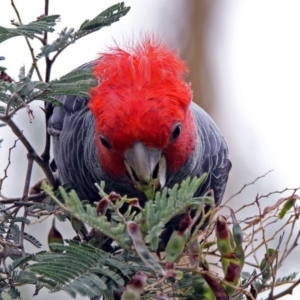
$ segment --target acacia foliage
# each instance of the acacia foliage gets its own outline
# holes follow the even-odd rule
[[[293,234],[299,215],[297,189],[290,190],[291,194],[262,210],[259,202],[268,195],[258,196],[224,218],[216,215],[219,211],[213,205],[213,198],[206,195],[199,198],[192,197],[205,177],[189,179],[174,187],[157,193],[154,199],[149,199],[145,207],[141,208],[137,199],[127,199],[124,195],[104,194],[103,186],[98,188],[102,199],[94,206],[81,200],[68,185],[57,189],[49,160],[49,137],[46,137],[45,151],[40,156],[12,118],[18,111],[25,108],[30,120],[34,117],[29,105],[37,99],[45,102],[44,111],[47,120],[54,105],[62,105],[57,99],[58,95],[88,96],[89,90],[97,83],[89,68],[76,70],[58,79],[51,79],[51,71],[57,57],[77,40],[112,24],[128,13],[130,8],[121,3],[111,6],[91,20],[85,20],[78,29],[68,28],[56,33],[56,27],[60,15],[48,15],[47,6],[49,0],[45,0],[45,13],[32,22],[24,25],[13,0],[12,5],[18,15],[18,21],[12,20],[10,26],[0,26],[0,44],[12,38],[25,38],[32,57],[31,67],[27,70],[21,65],[18,80],[9,77],[9,70],[0,65],[0,127],[7,124],[16,137],[27,149],[28,166],[24,183],[24,192],[18,199],[0,194],[0,260],[0,300],[6,292],[13,300],[21,296],[18,285],[34,285],[36,296],[43,287],[52,292],[63,291],[74,297],[79,294],[96,300],[102,295],[107,299],[171,299],[176,297],[186,299],[256,299],[262,291],[269,291],[269,299],[279,299],[290,293],[300,282],[298,274],[294,271],[280,278],[278,271],[298,244],[299,233],[294,239]],[[54,215],[59,221],[71,221],[77,236],[72,240],[64,240],[54,223],[48,235],[50,251],[40,251],[34,254],[27,254],[24,242],[26,240],[39,249],[43,246],[36,238],[25,231],[33,218],[39,218],[44,215]],[[164,253],[159,252],[159,237],[166,223],[177,215],[179,221],[186,218],[188,225],[181,231],[174,231]],[[34,162],[42,169],[48,182],[38,194],[30,195],[28,189]],[[255,207],[258,211],[245,219],[237,220],[239,213],[249,206]],[[283,225],[268,238],[264,230],[278,220]],[[14,144],[9,150],[8,163],[0,182],[0,192],[5,181]],[[288,283],[292,285],[276,295],[274,288]],[[46,71],[43,77],[40,71],[39,62],[44,59],[46,63]],[[196,230],[190,230],[200,215],[204,217]],[[41,47],[36,50],[30,45],[33,39],[39,40]],[[282,233],[284,229],[289,233],[282,251]],[[47,42],[49,34],[58,34],[52,42]],[[208,224],[205,230],[200,230],[206,217]],[[276,248],[269,245],[279,236]],[[213,207],[207,213],[203,208],[208,204]],[[119,210],[126,205],[127,211],[122,215]],[[155,251],[163,257],[163,261],[154,255]],[[193,218],[190,213],[193,208],[197,212]],[[86,231],[86,223],[92,228],[91,232]],[[218,257],[218,262],[212,262],[213,257]],[[20,214],[20,208],[24,208],[24,213]],[[0,55],[0,62],[6,59]],[[211,237],[214,230],[216,238]],[[245,270],[247,264],[252,268]],[[263,248],[263,254],[258,252]]]

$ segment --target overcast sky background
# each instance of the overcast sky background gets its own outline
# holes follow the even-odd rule
[[[241,188],[241,186],[272,169],[275,170],[236,199],[236,205],[253,199],[257,193],[262,194],[288,187],[292,188],[300,186],[299,168],[300,164],[299,146],[300,84],[300,2],[296,0],[227,0],[221,1],[209,0],[205,1],[199,0],[210,12],[206,22],[204,51],[206,59],[206,69],[197,64],[189,65],[190,69],[201,68],[201,75],[209,74],[208,84],[213,91],[215,102],[210,112],[227,139],[233,166],[225,199]],[[52,79],[59,77],[83,63],[96,58],[97,54],[113,44],[114,39],[120,44],[129,38],[138,37],[141,32],[153,32],[167,42],[172,42],[184,59],[188,59],[193,50],[194,44],[186,44],[187,38],[193,33],[187,31],[187,18],[192,15],[185,0],[129,0],[124,3],[132,7],[130,12],[119,22],[77,42],[60,56],[53,68]],[[71,27],[77,28],[86,19],[90,19],[103,10],[117,1],[108,0],[104,1],[88,0],[84,1],[52,0],[50,4],[50,13],[62,15],[58,28]],[[0,45],[0,56],[5,56],[6,60],[1,64],[7,67],[10,75],[16,79],[20,66],[30,67],[30,58],[28,49],[19,46],[26,42],[20,38],[14,38]],[[20,196],[26,168],[22,163],[26,154],[19,142],[18,148],[13,151],[12,164],[2,193],[11,196]],[[33,106],[36,119],[29,125],[25,110],[20,111],[16,119],[19,125],[35,144],[37,149],[41,151],[43,134],[40,133],[43,117],[37,105]],[[30,22],[43,13],[43,0],[18,0],[16,3],[24,23]],[[5,138],[0,153],[0,175],[7,162],[7,150],[12,146],[14,139],[9,130],[0,128],[0,138]],[[10,20],[16,19],[9,0],[1,0],[0,11],[0,25],[10,27]],[[300,270],[299,249],[297,249],[287,267],[290,272]],[[279,195],[266,200],[266,205],[278,200]],[[299,287],[298,294],[287,296],[283,299],[299,299]],[[35,172],[32,183],[41,177],[41,173]],[[55,300],[66,299],[63,295],[55,295]],[[44,292],[35,299],[43,299],[48,294]],[[201,11],[194,11],[194,17],[201,16]],[[45,233],[47,233],[50,225],[45,223]],[[192,85],[197,88],[197,80],[193,79]],[[64,233],[65,222],[60,228]],[[45,234],[41,241],[46,244]],[[275,248],[278,240],[271,245]],[[190,4],[198,0],[190,0]],[[53,299],[53,294],[47,299]]]

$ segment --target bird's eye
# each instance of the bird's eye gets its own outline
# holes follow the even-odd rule
[[[100,136],[100,140],[103,146],[107,148],[107,149],[111,149],[111,145],[110,144],[106,138],[105,136],[101,135]]]
[[[171,141],[172,141],[176,140],[179,136],[181,132],[182,128],[181,124],[179,123],[178,123],[174,125],[171,136]]]

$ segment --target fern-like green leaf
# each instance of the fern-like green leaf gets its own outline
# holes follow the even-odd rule
[[[210,204],[213,199],[206,197],[200,197],[194,198],[194,195],[200,186],[204,181],[207,175],[203,174],[200,178],[188,178],[180,184],[175,184],[173,188],[171,189],[164,188],[161,192],[156,192],[155,201],[147,201],[144,212],[144,216],[147,226],[146,232],[148,233],[145,240],[146,242],[151,244],[151,249],[156,250],[158,246],[158,238],[159,234],[167,222],[175,217],[184,213],[188,207],[195,209],[199,207],[200,203]]]
[[[54,27],[60,16],[58,15],[54,15],[50,16],[47,16],[39,19],[28,24],[22,25],[24,24],[18,24],[17,28],[7,28],[0,26],[0,43],[1,43],[11,38],[19,36],[24,36],[33,39],[35,34],[40,35],[45,33],[43,32],[53,32],[54,30],[53,26]]]
[[[62,104],[56,97],[48,95],[49,94],[43,94],[39,96],[38,95],[37,100],[41,100],[52,104],[56,106],[62,106]]]
[[[127,233],[125,228],[125,224],[121,223],[113,223],[108,221],[106,216],[98,216],[95,208],[88,204],[84,208],[82,203],[73,189],[70,193],[66,193],[62,187],[59,187],[59,190],[63,198],[65,204],[64,208],[74,217],[98,231],[102,233],[106,236],[111,238],[119,244],[122,248],[128,248],[130,244],[130,239]],[[50,187],[43,183],[43,188],[45,192],[55,200],[58,204],[62,204],[59,200],[54,194]]]
[[[16,287],[12,286],[11,287],[7,292],[11,298],[12,299],[19,299],[20,297],[20,292]]]
[[[14,223],[20,222],[22,223],[26,223],[24,224],[28,225],[30,224],[30,220],[26,218],[22,217],[16,217],[14,218],[13,218],[11,222]]]
[[[11,271],[16,269],[16,268],[24,266],[26,263],[34,259],[34,255],[26,255],[25,257],[21,257],[14,260],[10,266],[9,264],[9,270]]]
[[[41,48],[42,51],[35,57],[38,59],[43,58],[41,57],[48,56],[50,53],[55,52],[61,50],[69,44],[73,43],[75,42],[74,29],[72,28],[70,29],[64,28],[59,34],[58,38],[51,43],[46,45]]]
[[[42,245],[36,238],[29,234],[25,232],[24,233],[24,239],[26,240],[35,246],[35,247],[40,248],[41,248]]]
[[[281,283],[293,281],[297,276],[298,274],[298,272],[294,272],[290,274],[290,275],[279,278],[276,279],[276,283]]]
[[[124,16],[129,12],[130,8],[131,7],[126,7],[123,2],[121,2],[110,7],[91,20],[87,20],[81,25],[79,30],[76,33],[77,37],[82,35],[87,31],[95,31],[105,26],[109,26],[113,23],[119,21],[120,18]]]
[[[11,224],[11,226],[9,228],[9,232],[8,239],[12,240],[15,244],[18,244],[19,243],[20,235],[20,230],[18,225],[16,224]]]
[[[56,81],[54,82],[65,83],[70,83],[87,80],[95,79],[93,74],[92,71],[92,65],[91,67],[82,69],[77,69],[60,78],[60,79]]]
[[[21,81],[25,76],[25,66],[21,66],[23,67],[20,67],[19,75],[18,76]]]
[[[67,240],[68,245],[56,244],[51,244],[52,248],[60,251],[54,253],[42,252],[34,257],[35,263],[27,267],[30,273],[38,275],[38,281],[42,280],[52,291],[65,290],[70,296],[74,297],[78,294],[90,297],[98,296],[107,292],[112,286],[116,288],[122,288],[125,284],[123,276],[124,274],[126,279],[131,272],[130,265],[125,264],[122,260],[118,259],[118,256],[113,256],[99,249],[86,244],[83,244],[73,240]],[[52,284],[56,281],[56,285]]]

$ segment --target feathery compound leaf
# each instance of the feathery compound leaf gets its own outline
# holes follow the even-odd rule
[[[47,90],[49,84],[45,83],[41,81],[31,81],[28,77],[24,77],[18,82],[13,82],[11,83],[3,81],[0,81],[0,101],[7,103],[12,107],[16,107],[23,106],[25,102],[26,104],[34,100],[39,98],[38,96],[42,93]]]
[[[43,188],[48,195],[71,214],[74,217],[83,222],[87,224],[96,230],[102,233],[106,236],[111,238],[119,244],[122,248],[128,248],[130,243],[130,239],[126,231],[124,223],[116,223],[107,221],[107,216],[97,216],[96,208],[89,205],[84,206],[73,189],[70,193],[67,193],[62,187],[58,187],[65,204],[65,207],[54,194],[50,188],[44,183]]]
[[[30,224],[30,220],[26,218],[22,217],[16,217],[10,222],[14,223],[19,222],[26,223],[24,224],[28,225]]]
[[[109,26],[113,23],[118,21],[121,17],[126,15],[130,8],[125,6],[123,2],[118,4],[114,5],[109,8],[101,13],[93,19],[91,21],[87,20],[81,25],[79,30],[75,32],[73,28],[65,28],[59,33],[59,37],[50,44],[46,45],[40,49],[43,50],[35,58],[39,59],[50,54],[50,53],[57,52],[56,54],[58,54],[66,48],[77,40],[87,35],[100,29],[105,26]]]
[[[168,221],[170,221],[173,217],[178,216],[184,213],[188,207],[195,209],[197,209],[200,203],[211,204],[212,199],[205,197],[200,197],[194,198],[195,193],[206,178],[207,174],[203,174],[200,178],[186,179],[179,185],[177,184],[171,189],[164,188],[161,192],[157,192],[155,198],[155,202],[151,201],[148,201],[145,206],[144,215],[146,222],[147,231],[146,242],[151,244],[151,249],[156,250],[158,246],[158,237],[160,232]]]
[[[35,246],[35,247],[40,248],[41,248],[42,245],[36,238],[29,234],[25,232],[24,233],[24,239],[26,240]]]
[[[126,7],[123,2],[120,3],[112,6],[107,9],[91,20],[87,20],[81,25],[79,30],[76,33],[76,35],[81,35],[86,31],[95,31],[105,26],[109,26],[113,23],[118,21],[121,17],[125,16],[129,11],[131,7]]]
[[[20,24],[16,24],[18,28],[7,28],[0,26],[0,43],[9,39],[10,38],[18,36],[24,36],[30,38],[34,38],[34,34],[40,35],[45,33],[43,32],[53,32],[54,30],[53,26],[54,27],[60,16],[58,15],[51,15],[53,16],[48,16],[44,17],[25,25]]]
[[[14,243],[17,244],[19,243],[20,234],[20,230],[18,225],[16,224],[11,224],[11,226],[9,228],[9,233],[8,238],[9,240],[13,240]]]
[[[40,96],[36,98],[39,100],[41,100],[52,104],[56,106],[62,106],[62,104],[56,97],[43,94]]]
[[[13,286],[11,286],[11,287],[7,292],[11,298],[12,299],[19,299],[20,297],[20,291],[16,288]]]
[[[276,283],[280,283],[289,282],[296,279],[296,278],[298,274],[298,272],[294,272],[290,274],[290,275],[282,277],[276,279]]]
[[[129,266],[118,260],[117,256],[113,256],[97,248],[71,240],[66,240],[70,245],[50,244],[54,249],[59,250],[59,253],[41,253],[36,255],[36,263],[28,267],[33,274],[43,275],[39,279],[47,280],[51,285],[54,280],[57,285],[49,287],[53,291],[64,290],[73,297],[77,294],[90,297],[98,296],[105,293],[105,290],[111,289],[111,281],[115,288],[120,288],[125,284],[124,279],[116,272],[124,269],[120,274],[130,274]],[[108,264],[106,263],[108,259]]]
[[[25,257],[21,257],[14,260],[10,266],[9,264],[9,270],[11,271],[19,267],[22,267],[23,266],[30,261],[34,259],[34,255],[33,254],[31,255],[26,255]]]
[[[34,100],[43,100],[59,106],[62,105],[55,96],[60,95],[71,95],[83,97],[88,97],[90,88],[95,86],[97,82],[92,75],[90,70],[78,70],[65,76],[60,80],[56,80],[49,83],[45,83],[41,81],[31,81],[29,77],[24,77],[18,82],[14,82],[12,83],[4,81],[0,81],[0,102],[9,103],[11,107],[23,106],[23,102],[19,100],[21,98],[24,102],[28,103]],[[21,70],[21,77],[25,74],[25,70]]]
[[[91,67],[82,69],[77,69],[73,71],[72,71],[64,76],[63,76],[58,80],[53,82],[64,83],[71,83],[79,81],[89,80],[93,79],[96,81],[94,76],[92,72],[92,64]],[[97,82],[94,83],[97,84]]]
[[[97,83],[95,79],[90,79],[86,80],[82,80],[75,82],[71,83],[67,83],[53,82],[50,84],[49,89],[45,94],[48,95],[71,95],[85,97],[89,97],[89,92],[90,88],[95,86]]]
[[[48,44],[42,47],[41,49],[42,51],[35,57],[38,59],[43,58],[41,57],[48,56],[50,53],[55,52],[61,50],[68,45],[75,42],[74,30],[73,28],[69,29],[65,28],[59,33],[59,37],[50,44]]]
[[[25,76],[25,66],[21,66],[20,68],[19,75],[18,76],[21,81]]]
[[[53,96],[64,95],[70,95],[82,97],[89,97],[89,92],[91,88],[97,85],[97,81],[94,77],[92,73],[92,68],[87,69],[81,69],[73,71],[62,77],[58,80],[51,81],[47,89],[38,99],[52,102],[59,101]]]

